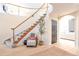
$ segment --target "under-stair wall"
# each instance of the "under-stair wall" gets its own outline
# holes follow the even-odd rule
[[[3,41],[13,36],[12,33],[11,27],[12,28],[13,26],[13,28],[18,24],[22,22],[25,18],[26,17],[19,17],[11,15],[4,14],[0,14],[0,34],[1,32],[0,37],[0,41]],[[26,22],[21,26],[17,29],[16,28],[15,35],[30,27],[31,25],[32,27],[32,24],[36,22],[37,21],[39,21],[37,20],[41,17],[40,16],[35,19],[33,16],[30,20],[29,20]],[[36,16],[35,15],[35,17],[36,17]]]
[[[21,17],[12,15],[6,14],[4,14],[0,13],[0,40],[1,42],[8,38],[12,37],[12,32],[11,28],[16,26],[17,25],[22,22],[22,20],[26,19],[24,18],[26,17],[23,17],[19,16]]]

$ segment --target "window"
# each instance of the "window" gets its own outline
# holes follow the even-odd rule
[[[74,32],[75,28],[74,27],[75,23],[74,25],[74,19],[70,19],[69,22],[69,32]]]
[[[4,13],[4,10],[5,8],[1,2],[0,4],[0,13]]]
[[[7,5],[2,5],[3,11],[6,12],[7,11],[6,6]]]

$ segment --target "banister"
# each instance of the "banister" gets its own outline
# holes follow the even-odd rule
[[[37,20],[37,22],[33,24],[33,27],[31,26],[26,35],[26,31],[24,35],[21,35],[22,37],[21,36],[17,42],[17,45],[29,32],[33,29],[40,23],[40,19],[43,18],[44,19],[46,15],[45,13],[44,16],[42,16],[39,20],[38,22]]]
[[[32,29],[27,34],[40,23],[40,20],[41,18],[45,18],[45,17],[47,14],[45,14],[39,19],[39,21],[38,21],[33,25],[33,27],[32,26],[30,27]],[[19,38],[19,41],[17,42],[17,45],[21,39],[23,39],[24,36],[26,36],[26,33],[21,38]],[[47,4],[47,10],[46,10],[46,13],[47,13],[48,10],[48,4]],[[32,28],[31,27],[32,27]]]
[[[38,9],[30,16],[25,20],[16,26],[15,28],[11,28],[13,31],[13,45],[15,42],[15,29],[17,28],[29,19],[37,13],[45,4],[45,3]]]
[[[25,20],[18,25],[13,29],[15,29],[19,27],[21,25],[26,21],[36,14],[44,5],[44,3],[37,11],[30,16]]]

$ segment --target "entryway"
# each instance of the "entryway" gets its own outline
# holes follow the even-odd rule
[[[67,46],[71,47],[75,47],[75,39],[76,41],[75,36],[75,17],[71,15],[67,15],[60,18],[62,19],[59,19],[58,24],[59,28],[58,26],[59,35],[58,33],[59,38],[58,41],[61,46],[66,46],[67,48]]]

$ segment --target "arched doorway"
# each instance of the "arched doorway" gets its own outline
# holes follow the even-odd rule
[[[58,31],[59,29],[59,35],[58,33],[59,38],[58,41],[60,45],[64,46],[75,47],[75,40],[76,42],[75,35],[75,17],[71,15],[67,15],[62,17],[61,18],[59,21],[59,26]]]

